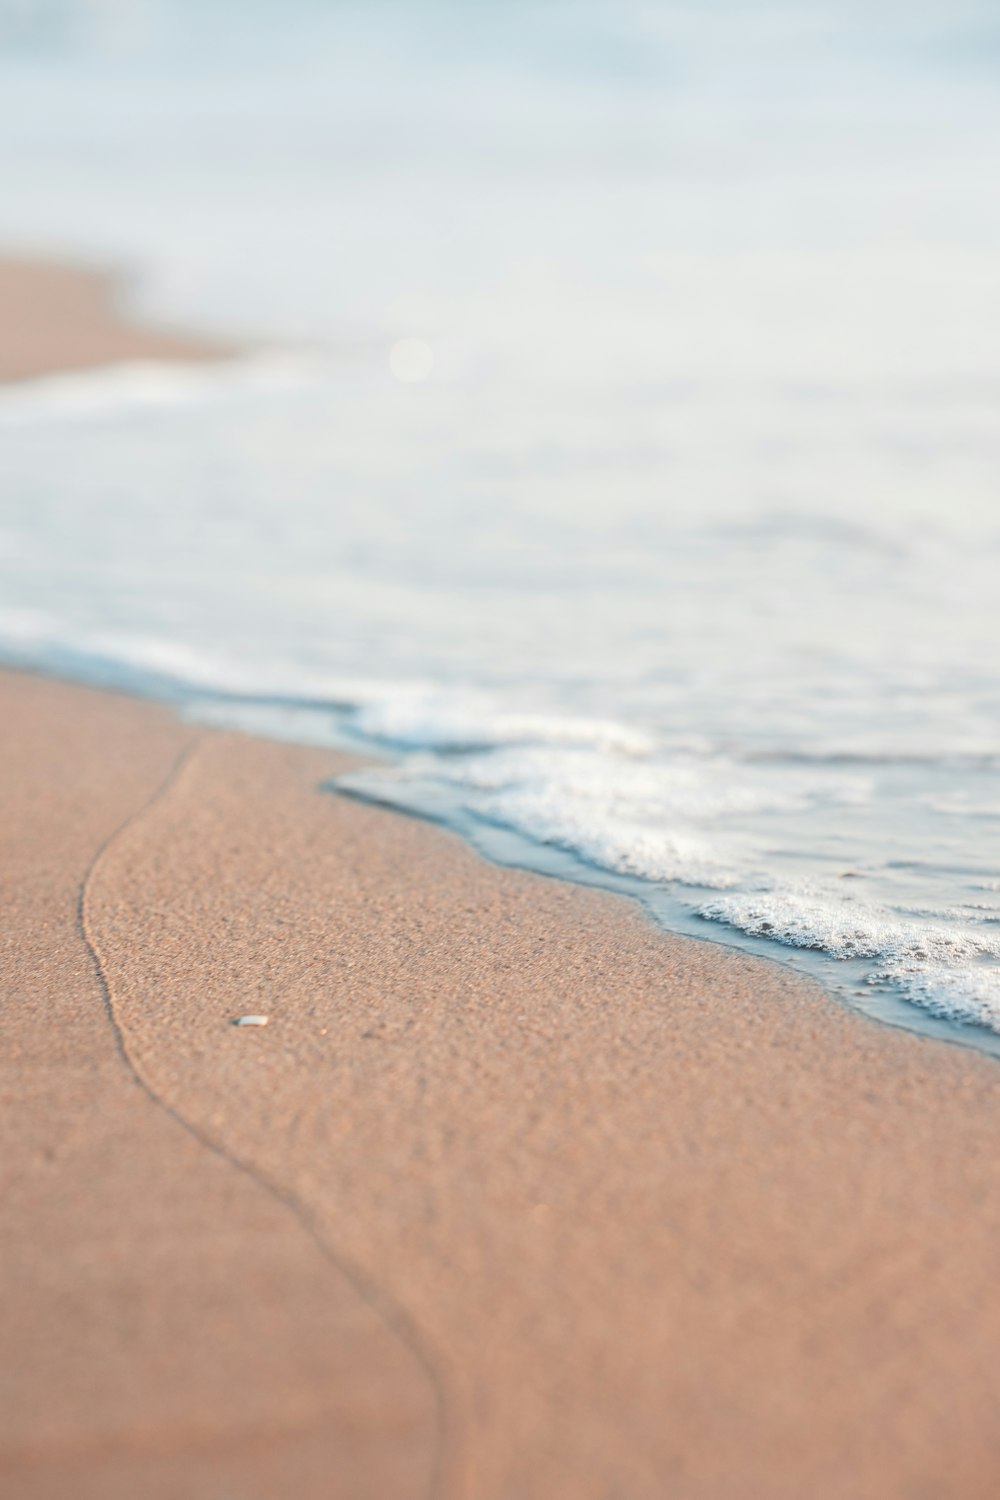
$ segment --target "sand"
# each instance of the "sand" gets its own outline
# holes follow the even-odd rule
[[[191,361],[220,356],[228,351],[219,345],[168,331],[136,326],[122,318],[116,304],[116,280],[110,276],[61,263],[0,258],[0,381],[23,380],[58,371],[146,359]]]
[[[0,1492],[14,1499],[419,1497],[734,1500],[995,1496],[999,1479],[1000,1070],[986,1058],[882,1027],[847,1011],[779,966],[661,933],[623,899],[488,865],[446,831],[338,797],[322,786],[346,757],[186,726],[151,704],[16,674],[0,676],[6,934],[2,962],[3,1177]],[[241,1013],[266,1013],[267,1028],[234,1028]]]

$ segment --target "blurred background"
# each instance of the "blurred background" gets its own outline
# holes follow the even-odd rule
[[[394,757],[354,789],[517,838],[517,858],[552,858],[656,892],[666,919],[818,954],[886,1016],[922,1026],[930,1015],[986,1046],[1000,1022],[1000,692],[996,678],[998,521],[1000,13],[973,0],[847,3],[371,0],[0,0],[0,251],[116,269],[129,316],[225,341],[240,353],[216,365],[137,364],[13,385],[1,396],[0,641],[7,659],[182,698],[189,710],[269,732],[376,743]]]

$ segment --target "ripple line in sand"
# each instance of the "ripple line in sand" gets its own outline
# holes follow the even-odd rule
[[[126,1034],[115,1005],[114,992],[89,908],[93,881],[112,848],[151,813],[175,787],[200,750],[203,739],[200,735],[183,749],[162,783],[147,801],[100,844],[83,875],[77,901],[77,926],[89,954],[119,1056],[130,1077],[148,1099],[206,1150],[249,1179],[292,1215],[319,1251],[396,1339],[409,1351],[433,1390],[437,1431],[427,1500],[443,1500],[458,1493],[454,1407],[439,1363],[430,1351],[429,1341],[407,1311],[361,1267],[328,1243],[307,1207],[293,1191],[214,1138],[178,1110],[146,1076],[130,1050]]]

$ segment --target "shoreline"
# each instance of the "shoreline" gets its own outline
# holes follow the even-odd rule
[[[116,302],[123,279],[113,272],[84,268],[68,262],[0,255],[0,324],[4,329],[0,348],[0,384],[24,381],[47,375],[140,360],[195,362],[216,360],[232,356],[234,348],[184,332],[158,328],[135,321],[123,313]]]
[[[824,950],[801,948],[701,918],[667,889],[638,876],[621,875],[560,846],[539,844],[515,829],[385,798],[372,791],[331,785],[331,792],[445,831],[497,867],[558,880],[623,899],[638,906],[650,922],[666,935],[713,946],[780,967],[800,983],[818,987],[830,1001],[875,1024],[1000,1061],[1000,1035],[980,1023],[946,1019],[917,1005],[890,987],[866,987],[868,969],[835,957]],[[202,701],[239,708],[257,705],[258,699],[188,686],[181,681],[148,684],[138,677],[128,681],[0,657],[0,672],[21,672],[63,685],[88,687],[163,706],[184,717]],[[322,748],[358,762],[354,769],[393,763],[393,746],[342,731],[323,739],[295,736],[228,721],[225,713],[203,720],[193,711],[189,722],[284,743]],[[302,705],[290,698],[286,706],[293,709]],[[321,706],[311,699],[304,705],[311,709]]]
[[[947,1020],[925,1010],[891,989],[864,988],[867,967],[852,972],[850,963],[821,949],[801,948],[699,917],[668,890],[642,877],[618,874],[561,847],[542,845],[504,825],[480,824],[470,817],[454,818],[442,813],[397,803],[368,792],[337,788],[342,794],[449,831],[487,860],[503,868],[540,875],[613,895],[637,905],[658,929],[671,936],[715,946],[780,967],[802,983],[818,987],[828,999],[872,1023],[1000,1061],[1000,1035],[976,1022]],[[348,753],[377,754],[380,750],[344,745]],[[522,852],[512,856],[512,845]]]
[[[487,863],[450,832],[320,790],[347,756],[183,723],[162,705],[19,673],[0,673],[0,694],[12,731],[3,754],[15,920],[3,963],[9,1018],[5,1159],[14,1179],[3,1249],[21,1296],[5,1375],[15,1389],[0,1453],[19,1496],[144,1494],[201,1494],[223,1474],[250,1495],[384,1494],[389,1462],[397,1494],[662,1497],[665,1483],[695,1497],[937,1493],[986,1499],[1000,1465],[990,1367],[1000,1330],[992,1288],[1000,1199],[990,1143],[1000,1120],[1000,1081],[991,1060],[871,1024],[777,965],[663,933],[631,901]],[[177,1310],[206,1308],[211,1344]],[[260,1032],[230,1026],[243,1011],[270,1015]],[[369,1371],[364,1421],[356,1413],[356,1370]],[[199,1252],[176,1263],[178,1226]],[[330,1491],[331,1461],[352,1476]]]

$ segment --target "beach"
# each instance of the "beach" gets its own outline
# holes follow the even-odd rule
[[[1000,1121],[1000,1078],[992,1061],[880,1027],[846,1012],[778,966],[664,935],[623,900],[486,864],[446,832],[323,791],[342,756],[186,726],[156,705],[11,673],[3,678],[7,931],[4,955],[5,1200],[4,1492],[13,1496],[369,1496],[984,1496],[994,1493],[998,1454],[995,1272],[1000,1203],[992,1141]],[[246,1013],[267,1015],[265,1028],[233,1026]]]
[[[1000,10],[980,5],[830,5],[818,0],[500,5],[54,0],[0,7],[0,880],[0,1500],[993,1500],[1000,1489],[1000,784],[998,415]]]
[[[0,677],[6,930],[2,955],[4,1188],[0,1486],[12,1500],[263,1497],[635,1500],[866,1500],[992,1497],[1000,1470],[1000,1397],[997,1393],[1000,1075],[993,1060],[863,1020],[781,965],[661,932],[628,900],[487,863],[446,830],[336,795],[327,785],[349,756],[197,726],[152,702],[14,671]],[[136,330],[60,342],[59,299],[15,297],[22,325],[5,356],[9,376],[165,351]]]
[[[194,361],[223,353],[223,346],[170,331],[138,328],[117,311],[118,280],[104,271],[88,270],[64,263],[0,256],[0,324],[4,331],[0,346],[0,381],[26,380],[57,372],[132,361]]]

